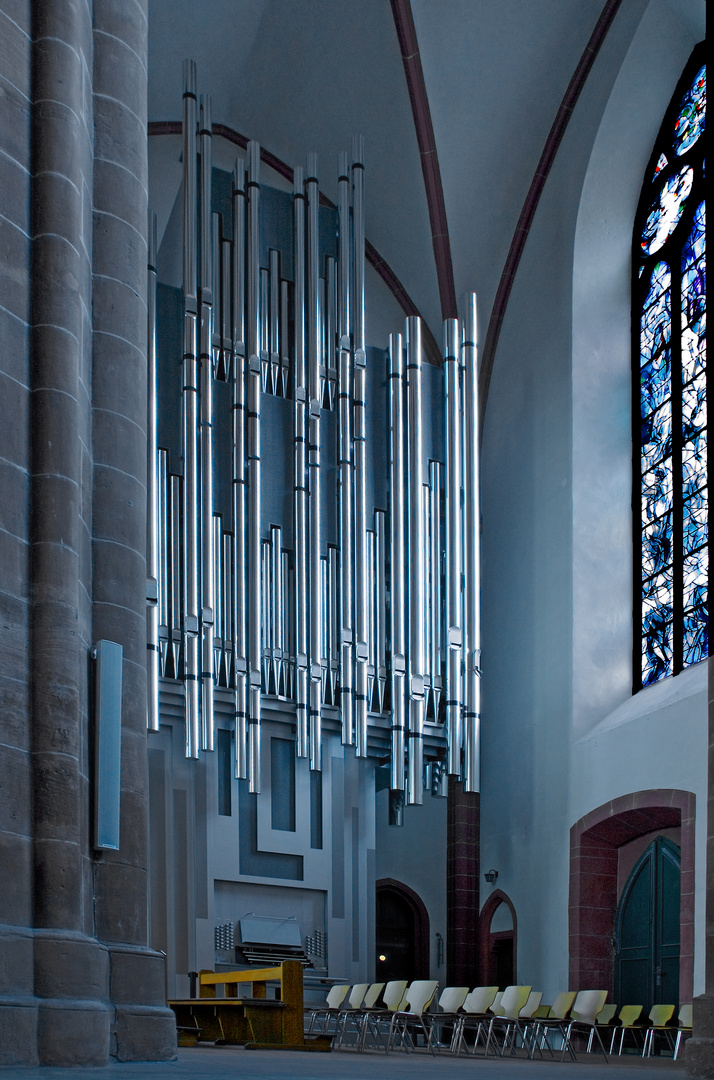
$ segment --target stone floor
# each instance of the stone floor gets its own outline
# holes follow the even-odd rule
[[[115,1064],[102,1068],[69,1069],[45,1067],[32,1068],[0,1067],[0,1080],[68,1080],[74,1076],[83,1080],[287,1080],[430,1080],[583,1080],[685,1080],[684,1062],[665,1059],[644,1060],[634,1057],[613,1058],[606,1065],[600,1055],[580,1055],[577,1063],[513,1059],[455,1058],[445,1054],[434,1057],[421,1052],[407,1054],[399,1051],[390,1053],[341,1051],[326,1053],[309,1053],[289,1051],[252,1051],[237,1047],[198,1046],[194,1048],[179,1048],[176,1060],[165,1063],[137,1063]]]

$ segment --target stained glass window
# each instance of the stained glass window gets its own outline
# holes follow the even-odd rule
[[[704,138],[706,103],[706,68],[698,45],[672,98],[647,169],[633,235],[633,328],[635,428],[634,483],[641,496],[633,500],[635,545],[635,689],[648,685],[708,656],[708,505],[705,214],[704,193]]]

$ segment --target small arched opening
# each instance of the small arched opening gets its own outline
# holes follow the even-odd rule
[[[502,890],[496,889],[483,906],[480,917],[480,968],[482,975],[482,980],[485,985],[498,985],[501,990],[516,982],[516,970],[517,921],[515,909],[510,899]]]
[[[389,981],[395,979],[411,980],[429,978],[429,917],[425,906],[418,894],[404,884],[393,879],[380,879],[376,884],[376,916],[375,920],[376,950],[376,981]]]

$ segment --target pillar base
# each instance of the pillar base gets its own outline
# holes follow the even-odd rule
[[[166,1005],[165,972],[165,958],[163,954],[139,946],[109,945],[110,967],[110,997],[115,1009],[112,1037],[111,1055],[119,1061],[159,1061],[172,1060],[176,1055],[177,1039],[175,1013]]]
[[[693,1000],[693,1035],[686,1043],[684,1049],[684,1057],[688,1076],[708,1080],[714,1075],[714,994],[705,994]]]

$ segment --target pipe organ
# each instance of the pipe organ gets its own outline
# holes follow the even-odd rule
[[[366,345],[364,243],[364,157],[361,137],[339,156],[336,208],[320,195],[317,155],[295,170],[292,195],[263,185],[259,144],[252,141],[229,175],[213,168],[210,100],[197,97],[195,64],[184,62],[182,287],[163,304],[157,300],[156,244],[150,244],[149,273],[148,663],[149,681],[148,728],[158,732],[160,678],[184,682],[186,757],[215,748],[214,696],[230,694],[235,718],[234,771],[255,793],[261,790],[261,708],[266,696],[289,702],[295,716],[295,751],[315,771],[322,769],[323,720],[338,718],[341,742],[361,758],[384,755],[370,748],[370,730],[381,729],[388,752],[390,787],[397,802],[422,803],[425,786],[442,793],[447,775],[460,777],[471,792],[479,785],[480,661],[477,353],[475,296],[465,297],[462,319],[444,322],[443,369],[425,369],[420,319],[408,317],[404,334],[391,335],[387,355]],[[427,414],[443,416],[444,446],[425,436]],[[377,476],[386,496],[373,506]],[[264,208],[280,196],[279,214]]]

